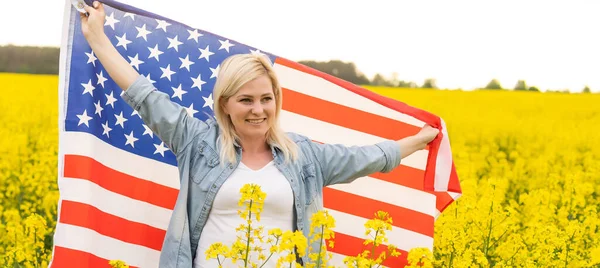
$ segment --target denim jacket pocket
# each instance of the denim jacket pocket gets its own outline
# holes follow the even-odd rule
[[[216,166],[220,163],[218,154],[209,146],[206,141],[201,141],[197,149],[193,162],[193,168],[191,176],[192,181],[197,184],[198,184],[202,191],[207,191],[213,182],[209,180],[205,180],[210,173],[214,170]]]
[[[318,195],[317,180],[316,173],[316,169],[313,163],[309,163],[302,167],[301,176],[303,184],[306,194],[306,204],[304,205],[309,205],[313,203],[316,199]]]

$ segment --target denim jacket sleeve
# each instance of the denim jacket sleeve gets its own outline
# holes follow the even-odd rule
[[[208,125],[204,122],[196,118],[190,116],[182,106],[170,100],[169,96],[165,93],[157,90],[144,76],[140,75],[138,77],[121,96],[132,108],[138,112],[144,122],[170,149],[177,156],[195,136],[208,129]]]
[[[315,154],[315,156],[323,174],[323,187],[334,184],[350,182],[358,178],[378,172],[389,172],[399,165],[401,160],[400,147],[398,143],[391,140],[387,140],[373,145],[355,146],[346,146],[339,144],[322,144],[314,142],[310,142],[312,150]]]

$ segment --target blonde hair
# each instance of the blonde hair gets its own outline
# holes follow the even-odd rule
[[[277,77],[269,59],[265,56],[249,54],[235,54],[225,59],[221,64],[213,92],[213,96],[215,101],[214,110],[215,117],[220,128],[219,140],[221,165],[227,161],[231,163],[236,163],[236,153],[234,144],[239,141],[239,137],[230,118],[223,109],[222,104],[238,92],[243,85],[265,74],[270,78],[273,88],[274,97],[276,105],[275,117],[266,134],[266,140],[269,145],[279,148],[282,152],[287,163],[298,158],[297,146],[284,132],[280,127],[279,118],[282,107],[282,91]]]

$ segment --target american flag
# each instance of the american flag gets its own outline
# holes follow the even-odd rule
[[[462,193],[453,162],[448,135],[444,121],[437,116],[395,100],[383,97],[358,86],[286,59],[218,35],[112,0],[104,0],[106,15],[105,32],[122,56],[158,89],[170,95],[171,100],[183,106],[191,116],[204,120],[213,114],[212,90],[222,60],[235,53],[261,53],[271,58],[283,88],[282,128],[305,135],[318,142],[351,145],[371,144],[387,139],[396,140],[417,133],[425,123],[438,127],[443,133],[426,148],[402,160],[402,164],[390,173],[377,173],[348,184],[331,186],[324,189],[324,205],[336,219],[334,257],[333,264],[342,268],[344,256],[355,256],[364,250],[364,223],[379,210],[389,212],[393,219],[393,230],[388,234],[389,242],[399,247],[402,254],[400,258],[391,258],[383,264],[389,267],[404,267],[409,250],[416,247],[433,248],[434,222],[438,215]],[[176,159],[164,144],[143,122],[137,113],[123,101],[120,95],[122,91],[109,76],[82,35],[79,14],[66,0],[59,77],[59,172],[58,181],[60,196],[51,267],[106,267],[109,260],[120,259],[135,267],[157,267],[162,243],[177,196],[179,184]]]

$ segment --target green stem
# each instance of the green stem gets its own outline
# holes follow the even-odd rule
[[[324,227],[324,226],[325,225],[321,225],[321,232],[319,248],[319,253],[317,262],[317,266],[315,267],[319,268],[321,265],[321,253],[323,246]]]
[[[268,261],[272,256],[274,254],[272,251],[271,254],[269,256],[265,261],[259,268],[262,268]],[[277,239],[275,243],[276,244],[278,243],[279,239],[279,237],[277,237]]]
[[[490,210],[489,217],[490,217],[488,234],[486,239],[484,242],[485,247],[484,250],[484,254],[489,263],[490,256],[488,255],[489,245],[491,237],[493,222],[492,214],[493,208],[493,201],[490,206]]]
[[[377,238],[379,233],[379,229],[377,230],[376,231],[375,236],[374,238],[372,247],[371,252],[371,260],[374,260],[375,250]],[[369,267],[372,267],[371,263]]]
[[[449,258],[449,263],[448,267],[452,267],[453,263],[453,261],[455,252],[454,249],[451,253],[450,260]]]
[[[575,232],[574,230],[573,234],[569,240],[566,246],[566,250],[565,263],[565,267],[568,267],[568,257],[570,249],[570,245],[574,237],[575,233]]]
[[[246,237],[247,239],[247,244],[245,256],[244,261],[244,267],[248,267],[248,259],[250,248],[250,243],[251,225],[251,217],[252,213],[251,210],[253,202],[250,199],[249,209],[248,222],[249,220]]]

